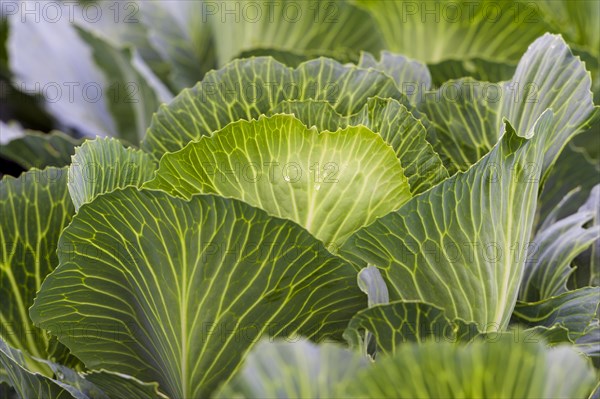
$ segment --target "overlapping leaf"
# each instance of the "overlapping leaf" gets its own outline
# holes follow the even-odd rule
[[[429,131],[428,138],[444,161],[445,165],[452,174],[460,170],[466,170],[488,153],[497,141],[501,131],[500,104],[499,98],[502,94],[501,85],[475,81],[469,78],[461,80],[445,82],[443,86],[435,92],[424,97],[419,107],[429,118],[434,129]]]
[[[39,132],[26,130],[20,132],[17,137],[8,142],[2,142],[0,145],[0,155],[17,163],[24,168],[28,169],[35,168],[42,169],[49,166],[61,167],[69,165],[76,146],[80,145],[82,141],[71,137],[59,131],[53,131],[47,134]],[[0,125],[2,130],[2,134],[4,137],[4,125]]]
[[[34,298],[44,279],[58,264],[56,252],[59,235],[63,229],[69,222],[74,212],[73,206],[67,190],[67,168],[60,169],[51,167],[43,170],[32,170],[23,174],[17,179],[8,176],[0,181],[0,211],[2,223],[0,225],[0,295],[3,299],[0,303],[0,336],[12,347],[41,358],[46,357],[47,335],[32,324],[28,314],[28,309],[33,303]]]
[[[391,146],[402,164],[405,174],[409,181],[411,193],[415,194],[425,191],[434,186],[448,177],[448,173],[440,158],[427,140],[427,132],[421,121],[416,119],[406,107],[394,99],[384,99],[375,97],[369,99],[360,112],[349,116],[344,116],[337,113],[329,103],[310,100],[302,101],[284,101],[273,108],[269,113],[287,113],[292,114],[302,121],[307,127],[316,126],[320,131],[325,130],[333,131],[350,126],[363,125],[382,136],[385,142]]]
[[[344,335],[352,346],[359,346],[362,338],[366,333],[370,333],[374,337],[378,349],[384,353],[394,353],[401,344],[409,342],[423,342],[432,338],[437,342],[468,342],[479,335],[478,326],[473,323],[467,323],[459,319],[452,321],[445,316],[443,309],[421,302],[409,302],[395,301],[388,304],[377,305],[361,311],[352,318]]]
[[[592,359],[596,368],[600,368],[600,323],[598,319],[594,319],[586,329],[582,335],[575,341],[577,349]]]
[[[593,96],[591,90],[591,78],[580,59],[574,56],[560,35],[545,34],[531,45],[520,61],[512,81],[513,87],[509,87],[516,96],[509,101],[510,97],[505,95],[500,114],[515,122],[515,129],[519,132],[527,132],[531,130],[540,114],[550,107],[555,115],[551,128],[554,139],[546,144],[543,168],[544,174],[555,161],[562,149],[572,137],[590,127],[600,116],[600,111],[593,103]],[[507,83],[504,87],[505,93],[511,83]]]
[[[69,385],[29,370],[29,364],[37,362],[20,351],[12,348],[0,337],[0,367],[6,374],[6,380],[15,390],[21,398],[49,398],[64,399],[68,398],[81,399],[90,399],[84,394],[75,388]],[[99,394],[96,398],[103,399]]]
[[[556,114],[551,127],[555,139],[546,143],[544,162],[538,165],[546,176],[562,150],[573,136],[589,128],[599,116],[598,107],[594,106],[591,90],[591,78],[580,59],[573,55],[561,36],[546,34],[534,42],[523,56],[511,81],[500,84],[490,84],[469,79],[448,83],[440,88],[433,96],[426,96],[421,106],[436,128],[436,137],[431,137],[435,150],[446,156],[457,170],[465,170],[480,159],[496,142],[503,118],[513,122],[515,130],[521,134],[530,133],[536,121],[548,107]]]
[[[93,18],[85,12],[79,13],[75,12],[72,16],[77,26],[103,38],[108,42],[119,48],[132,46],[144,62],[154,73],[155,77],[159,78],[170,87],[169,73],[171,69],[171,65],[163,59],[151,41],[151,28],[171,25],[167,23],[157,25],[152,23],[150,18],[146,19],[148,13],[145,7],[154,6],[158,2],[143,2],[139,0],[132,0],[125,3],[116,4],[109,0],[94,1],[94,6],[88,7],[97,11],[99,17]],[[167,18],[163,16],[163,21]]]
[[[418,61],[410,59],[402,55],[392,53],[388,51],[382,51],[379,60],[376,60],[374,56],[368,53],[362,53],[357,65],[362,68],[372,68],[385,73],[393,78],[398,88],[410,98],[413,102],[417,102],[419,97],[418,94],[430,89],[432,84],[432,80],[430,72],[427,66]]]
[[[4,340],[0,337],[0,369],[2,373],[0,381],[4,381],[15,389],[21,398],[53,398],[98,399],[108,399],[116,397],[125,397],[133,399],[157,399],[166,397],[158,392],[156,383],[143,383],[129,376],[105,371],[95,371],[88,374],[79,373],[69,368],[49,361],[33,358],[22,352],[8,346]],[[48,365],[54,375],[50,378],[36,372],[32,371]]]
[[[578,257],[575,261],[576,269],[567,285],[571,288],[583,287],[590,286],[600,286],[600,240],[596,240],[591,247]],[[598,204],[600,203],[600,185],[596,185],[591,191],[588,198],[579,209],[577,213],[592,214],[592,219],[589,223],[588,229],[596,229],[600,224],[600,208]]]
[[[156,166],[150,155],[132,148],[126,148],[117,140],[110,138],[98,138],[92,141],[86,141],[82,146],[77,148],[68,169],[69,176],[68,189],[76,211],[85,203],[90,202],[98,195],[131,185],[138,187],[151,178],[155,170]]]
[[[108,107],[103,98],[102,87],[104,87],[105,79],[100,70],[94,63],[89,49],[70,24],[68,18],[61,18],[53,23],[45,19],[36,22],[34,18],[23,21],[16,13],[9,18],[10,33],[7,44],[11,71],[18,72],[17,88],[25,87],[30,90],[43,93],[46,98],[46,109],[65,126],[69,126],[89,136],[112,134],[116,136],[116,126],[110,115]],[[56,60],[53,62],[39,62],[40,58]],[[57,36],[61,37],[60,41],[51,40]],[[61,8],[61,12],[68,12],[67,8]],[[51,28],[53,34],[47,34]]]
[[[561,208],[560,216],[563,217],[573,213],[585,202],[590,192],[594,186],[600,184],[600,134],[600,119],[589,129],[573,138],[561,153],[556,162],[556,167],[552,168],[540,196],[539,215],[539,220],[543,222],[551,211],[560,204]],[[566,196],[570,197],[567,203],[563,200]],[[578,190],[574,193],[570,193],[574,190]]]
[[[408,183],[401,166],[390,147],[385,144],[381,137],[362,126],[345,128],[336,132],[318,132],[315,128],[307,129],[300,121],[289,115],[276,115],[249,122],[243,121],[232,123],[222,130],[189,145],[177,153],[167,154],[162,158],[155,179],[144,186],[162,190],[188,199],[195,193],[213,193],[226,197],[233,197],[265,210],[273,215],[293,220],[334,250],[353,232],[377,218],[397,209],[411,197]]]
[[[508,123],[503,137],[488,155],[465,173],[459,173],[428,191],[413,198],[397,211],[391,213],[355,233],[343,246],[340,252],[359,263],[367,263],[379,267],[390,290],[390,299],[422,301],[443,308],[448,317],[477,323],[482,331],[505,328],[515,302],[524,264],[535,211],[539,174],[529,173],[528,165],[541,161],[547,141],[551,139],[549,129],[553,114],[548,110],[540,118],[533,131],[525,135],[533,138],[529,140],[519,137]]]
[[[186,201],[162,193],[130,187],[100,196],[81,208],[61,237],[58,252],[60,266],[45,281],[30,312],[33,321],[55,333],[89,368],[104,368],[148,381],[157,381],[162,391],[173,397],[195,397],[208,395],[237,368],[245,353],[261,335],[283,336],[298,333],[316,340],[341,337],[343,329],[352,315],[366,305],[366,300],[355,284],[355,271],[351,265],[329,254],[319,242],[294,223],[270,217],[264,212],[239,201],[208,195],[195,196]]]
[[[556,324],[562,325],[568,329],[570,338],[574,341],[586,333],[589,327],[593,324],[599,304],[600,292],[600,287],[587,287],[570,291],[536,302],[517,302],[513,314],[513,320],[530,325],[538,325],[550,327]]]
[[[204,79],[193,88],[182,91],[168,106],[162,106],[154,117],[142,146],[144,150],[153,154],[157,159],[167,152],[174,152],[184,147],[190,141],[199,139],[221,129],[230,123],[241,119],[248,120],[257,118],[284,100],[303,100],[310,99],[329,102],[341,115],[349,115],[360,111],[369,97],[378,96],[385,98],[401,99],[406,98],[398,90],[392,78],[378,71],[360,69],[354,66],[344,66],[332,60],[323,58],[310,61],[302,64],[296,69],[289,68],[271,58],[260,57],[243,60],[234,60],[221,69],[207,73]]]
[[[535,302],[568,292],[567,281],[574,270],[570,265],[576,256],[588,248],[600,238],[600,226],[593,226],[589,228],[583,227],[595,217],[594,211],[582,211],[553,223],[544,224],[533,240],[534,245],[529,251],[527,264],[519,292],[519,299],[530,302]]]
[[[594,252],[600,238],[600,227],[593,222],[599,212],[597,196],[600,191],[600,186],[595,187],[588,203],[581,207],[578,212],[558,220],[564,210],[563,203],[558,204],[541,226],[534,240],[534,245],[531,249],[519,293],[519,299],[513,315],[513,320],[533,326],[551,327],[557,325],[564,326],[568,331],[571,342],[582,341],[583,352],[598,356],[595,346],[600,345],[597,328],[598,320],[597,312],[600,301],[600,288],[596,287],[592,277],[595,272],[594,259]],[[577,281],[576,267],[572,267],[573,260],[585,250],[591,254],[580,261],[583,270],[579,272],[580,282],[574,285],[582,288],[572,290],[568,281]],[[572,194],[564,199],[565,204],[572,200]]]

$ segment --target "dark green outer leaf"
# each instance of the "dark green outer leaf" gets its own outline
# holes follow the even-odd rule
[[[0,377],[0,381],[4,380],[14,387],[19,396],[24,399],[33,398],[72,399],[90,399],[86,395],[70,385],[54,380],[43,375],[29,370],[29,366],[36,361],[20,351],[9,347],[4,340],[0,337],[0,368],[6,373],[6,377]]]
[[[61,231],[71,220],[74,210],[67,188],[67,170],[51,167],[43,170],[32,170],[23,174],[17,179],[8,176],[0,181],[0,212],[1,216],[0,233],[0,298],[0,334],[10,346],[40,358],[45,358],[48,336],[41,330],[34,327],[29,317],[28,310],[45,277],[59,264],[56,255],[57,245]]]
[[[476,80],[486,82],[498,82],[510,80],[514,74],[516,67],[516,63],[495,62],[480,58],[474,58],[463,60],[447,60],[433,64],[431,63],[427,65],[432,77],[432,84],[437,87],[442,86],[446,81],[469,77]]]
[[[358,312],[351,320],[344,334],[350,345],[356,347],[360,345],[361,337],[368,332],[374,336],[377,347],[383,353],[394,353],[398,350],[398,346],[408,342],[424,342],[428,340],[434,340],[438,342],[468,342],[480,335],[477,325],[473,323],[467,323],[459,319],[452,321],[446,317],[442,309],[422,302],[406,302],[397,301],[387,304],[380,304]]]
[[[49,166],[60,167],[69,165],[76,146],[81,144],[82,140],[75,139],[59,131],[53,131],[47,134],[39,132],[25,130],[23,135],[5,144],[0,145],[0,155],[17,163],[25,169],[37,168],[42,169]]]
[[[587,287],[571,291],[536,302],[517,302],[512,317],[514,321],[523,323],[533,326],[539,325],[549,327],[558,324],[562,325],[569,330],[569,336],[573,341],[584,335],[593,322],[600,302],[600,287]]]
[[[208,195],[195,196],[188,202],[163,193],[129,188],[102,195],[81,208],[61,237],[58,254],[61,265],[44,283],[30,312],[32,320],[55,333],[90,369],[103,368],[130,375],[144,381],[158,381],[162,391],[173,397],[206,397],[235,371],[245,354],[263,333],[275,336],[298,333],[316,340],[330,338],[339,339],[352,314],[366,306],[366,299],[356,286],[353,266],[328,253],[320,243],[294,223],[270,217],[264,212],[239,201]]]

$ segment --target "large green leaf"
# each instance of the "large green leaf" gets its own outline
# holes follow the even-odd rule
[[[402,164],[405,174],[409,181],[410,189],[412,194],[423,192],[449,177],[448,173],[438,155],[427,140],[427,132],[421,121],[415,118],[407,108],[395,99],[368,98],[366,105],[358,113],[348,116],[341,115],[327,102],[310,100],[302,101],[283,101],[272,109],[269,113],[286,113],[293,114],[307,126],[315,126],[320,130],[334,131],[349,126],[363,125],[380,134],[386,143],[391,146]]]
[[[248,349],[265,333],[276,336],[298,333],[318,341],[327,338],[341,339],[341,333],[352,315],[366,305],[366,299],[356,286],[354,267],[329,254],[323,245],[294,223],[270,217],[264,212],[239,201],[208,195],[195,196],[187,201],[172,197],[165,193],[128,187],[98,197],[92,202],[81,207],[71,223],[61,236],[58,253],[60,265],[45,281],[29,313],[34,322],[51,331],[90,368],[103,368],[130,375],[144,381],[157,381],[162,391],[172,397],[205,397],[235,371]]]
[[[221,69],[207,73],[204,79],[193,88],[184,90],[167,106],[162,106],[153,119],[142,147],[159,159],[164,153],[177,151],[193,140],[197,140],[225,127],[229,123],[242,119],[247,120],[256,119],[282,101],[311,99],[330,102],[336,111],[343,115],[349,115],[360,111],[368,98],[377,95],[384,98],[403,99],[392,78],[378,71],[360,69],[354,66],[346,66],[329,59],[322,58],[304,63],[294,70],[270,58],[260,57],[243,60],[234,60]]]
[[[442,308],[450,319],[458,318],[477,323],[482,331],[504,328],[508,323],[523,272],[526,252],[531,232],[538,188],[539,172],[530,173],[528,166],[542,159],[546,143],[550,138],[549,126],[552,120],[552,113],[549,109],[540,118],[533,131],[527,133],[528,140],[518,136],[507,121],[505,134],[491,152],[465,173],[459,173],[428,191],[413,198],[401,208],[379,219],[352,235],[343,246],[341,252],[358,263],[367,263],[379,267],[390,290],[390,300],[408,300],[423,301]]]
[[[336,132],[318,132],[316,128],[308,129],[298,120],[291,115],[276,115],[249,122],[241,121],[231,124],[210,136],[189,144],[183,150],[163,156],[155,178],[144,187],[159,189],[187,199],[197,193],[213,193],[238,199],[265,210],[272,215],[293,220],[335,251],[350,234],[378,217],[397,209],[411,197],[408,183],[401,166],[390,147],[379,136],[363,126],[345,128]]]
[[[360,369],[368,367],[368,361],[358,353],[353,352],[333,343],[327,343],[316,345],[307,340],[294,340],[269,342],[265,340],[256,345],[245,361],[241,370],[216,393],[215,397],[227,399],[236,397],[253,398],[326,398],[347,397],[342,395],[344,388]]]
[[[67,188],[67,168],[60,169],[51,167],[43,170],[34,170],[24,173],[18,178],[6,176],[0,182],[0,214],[2,215],[0,227],[0,304],[0,335],[12,347],[41,358],[46,357],[46,348],[49,337],[41,330],[33,326],[28,314],[28,309],[33,303],[34,298],[44,279],[58,264],[56,253],[58,239],[62,230],[70,221],[74,210]]]
[[[547,108],[551,108],[555,114],[551,129],[554,139],[547,142],[543,163],[534,166],[542,169],[546,175],[563,148],[573,136],[587,129],[599,117],[599,110],[594,106],[591,90],[591,78],[580,59],[572,54],[570,49],[560,36],[547,34],[535,41],[521,59],[511,80],[500,84],[493,84],[466,79],[445,84],[433,95],[425,96],[421,108],[433,122],[437,134],[431,139],[435,149],[451,161],[452,170],[465,170],[480,159],[496,143],[504,117],[511,121],[519,134],[529,133],[539,117]]]
[[[76,211],[85,203],[90,202],[98,195],[131,185],[138,187],[151,178],[155,170],[156,166],[150,155],[132,148],[125,148],[118,140],[111,138],[98,138],[91,141],[86,141],[81,147],[77,147],[68,170],[69,176],[68,189]]]
[[[541,343],[515,342],[511,335],[502,335],[493,340],[487,339],[464,346],[445,342],[401,345],[393,356],[382,358],[370,368],[359,371],[357,376],[349,381],[343,396],[366,398],[494,398],[586,398],[594,387],[596,380],[593,370],[590,365],[568,346],[561,346],[548,349]]]
[[[69,165],[76,146],[81,144],[82,140],[75,139],[59,131],[53,131],[47,134],[35,131],[25,130],[20,132],[18,136],[6,143],[0,140],[0,155],[17,163],[25,169],[37,168],[42,169],[49,166],[61,167]],[[0,129],[4,129],[6,125],[2,124]],[[2,134],[4,140],[4,130]]]

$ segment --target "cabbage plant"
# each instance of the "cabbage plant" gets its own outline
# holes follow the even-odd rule
[[[599,109],[594,103],[594,83],[583,53],[594,37],[545,33],[561,23],[547,16],[566,15],[546,4],[543,19],[506,48],[494,38],[518,28],[512,17],[485,24],[486,1],[475,9],[476,18],[457,24],[396,24],[388,17],[414,3],[354,1],[337,5],[341,40],[336,46],[326,25],[311,20],[277,25],[287,36],[272,34],[273,25],[194,20],[217,11],[210,2],[184,3],[168,8],[158,1],[139,4],[144,23],[113,32],[84,21],[54,27],[91,55],[79,70],[107,84],[131,80],[143,92],[139,102],[44,104],[64,131],[43,134],[4,124],[1,155],[28,169],[18,177],[4,176],[0,182],[0,381],[4,394],[27,398],[384,397],[588,398],[599,394],[600,328],[598,309],[600,297],[600,184],[594,175]],[[23,77],[62,73],[27,64],[29,48],[19,51],[19,42],[43,34],[10,19],[9,60]],[[432,52],[406,31],[427,31],[443,50]],[[378,32],[364,40],[351,28],[361,22]],[[77,56],[68,50],[57,66]],[[330,3],[313,3],[323,15]],[[117,84],[111,93],[129,89]]]

